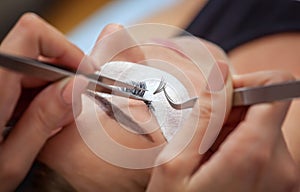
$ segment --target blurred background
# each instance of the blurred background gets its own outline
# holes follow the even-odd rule
[[[58,28],[65,34],[94,12],[102,7],[111,0],[90,0],[86,1],[82,0],[20,0],[0,0],[0,15],[1,21],[0,36],[1,40],[22,14],[29,11],[34,12],[40,15],[53,25]]]
[[[136,23],[153,14],[176,4],[181,0],[0,0],[0,42],[1,42],[10,29],[11,29],[21,15],[26,12],[35,12],[46,20],[52,25],[62,32],[74,43],[87,53],[90,50],[101,29],[108,23],[118,23],[128,25]]]

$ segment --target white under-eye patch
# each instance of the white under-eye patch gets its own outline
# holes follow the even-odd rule
[[[136,94],[145,98],[152,101],[149,108],[152,112],[156,118],[161,130],[167,141],[170,141],[176,132],[182,127],[184,122],[190,114],[191,109],[177,110],[171,107],[166,98],[164,91],[156,93],[158,88],[161,87],[162,79],[166,84],[164,88],[170,98],[175,102],[180,103],[184,101],[190,97],[187,90],[179,80],[172,75],[164,71],[154,68],[139,64],[129,62],[119,61],[115,61],[113,62],[109,62],[102,66],[100,73],[103,75],[125,82],[133,82],[138,83],[138,86],[144,86],[148,90],[142,94],[136,93]]]

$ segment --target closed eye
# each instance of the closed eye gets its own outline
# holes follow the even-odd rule
[[[151,135],[146,133],[146,132],[142,127],[115,105],[113,104],[103,97],[102,97],[99,95],[94,93],[94,92],[89,91],[88,90],[87,95],[95,99],[96,102],[103,110],[109,117],[129,128],[134,131],[134,132],[139,133],[148,140],[152,142],[154,142],[154,140],[151,136]]]

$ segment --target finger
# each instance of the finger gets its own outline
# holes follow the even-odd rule
[[[284,73],[286,72],[274,71],[260,71],[262,72],[258,72],[244,75],[240,76],[236,75],[237,76],[233,76],[233,82],[234,88],[245,87],[251,87],[268,84],[280,82],[285,81],[289,81],[295,79],[289,74]],[[245,115],[248,109],[248,107],[234,107],[236,108],[232,109],[230,115],[225,124],[225,126],[220,134],[221,138],[218,138],[218,142],[214,146],[216,149],[220,145],[227,136],[238,124],[240,122],[245,118]],[[222,133],[225,131],[227,133]]]
[[[175,138],[172,139],[159,155],[157,159],[157,164],[160,166],[155,167],[152,173],[151,179],[148,186],[147,191],[177,191],[181,185],[184,185],[184,181],[182,178],[187,176],[190,171],[199,160],[199,155],[196,148],[193,158],[191,155],[187,155],[179,154],[182,150],[178,151],[178,149],[181,149],[187,146],[183,140],[190,139],[190,135],[194,133],[194,125],[199,123],[199,103],[196,103],[191,113],[189,120],[185,124],[183,128],[186,132],[179,134],[182,136],[175,135]],[[197,129],[198,133],[202,129]],[[186,170],[189,169],[189,171]]]
[[[1,86],[0,95],[1,99],[0,100],[0,138],[1,136],[4,128],[7,122],[11,116],[16,105],[21,92],[21,85],[20,80],[21,82],[21,76],[18,74],[14,73],[1,69],[0,70],[0,88]]]
[[[93,49],[91,55],[90,53],[89,59],[95,66],[99,67],[107,62],[114,60],[123,61],[128,61],[138,63],[144,60],[144,55],[141,49],[138,45],[134,38],[127,29],[120,25],[116,24],[109,24],[103,29],[98,38],[96,44]]]
[[[280,126],[282,122],[281,120],[272,121],[276,118],[282,120],[284,115],[283,109],[286,113],[287,109],[284,105],[268,104],[261,104],[263,105],[251,107],[247,114],[246,121],[240,124],[235,130],[224,142],[219,149],[210,159],[205,165],[194,174],[190,181],[190,185],[195,189],[211,185],[216,182],[221,186],[233,186],[229,189],[233,191],[242,191],[249,188],[250,189],[256,188],[257,182],[255,181],[260,181],[262,172],[270,161],[276,161],[272,158],[272,154],[274,145],[279,135],[274,133]],[[221,190],[217,186],[211,191],[216,191]],[[262,117],[271,117],[267,120]]]
[[[237,108],[232,108],[229,115],[224,124],[216,140],[212,146],[209,150],[209,153],[206,158],[209,159],[211,155],[212,155],[217,151],[220,146],[224,141],[238,125],[244,118],[247,111],[247,107],[235,107]],[[201,162],[204,163],[204,161]]]
[[[0,160],[1,171],[0,175],[2,183],[8,186],[16,186],[23,179],[39,151],[49,137],[56,133],[65,125],[71,122],[74,117],[72,107],[72,95],[73,97],[73,101],[77,105],[81,105],[81,94],[89,82],[83,77],[78,77],[75,79],[65,79],[48,87],[44,90],[35,98],[4,142],[1,146],[0,155],[1,153]],[[76,88],[72,88],[76,80]],[[76,109],[80,109],[80,107],[75,107]]]
[[[247,87],[251,87],[255,86],[272,84],[286,81],[290,81],[295,79],[292,75],[286,72],[280,71],[258,71],[260,72],[256,72],[243,75],[234,75],[233,78],[233,82],[234,88]]]
[[[100,42],[106,38],[108,42],[109,40],[110,47],[114,49],[118,49],[120,51],[113,55],[112,61],[113,60],[117,60],[128,61],[138,63],[144,60],[144,56],[143,51],[139,47],[138,43],[130,33],[130,31],[122,26],[123,25],[115,24],[108,24],[102,31],[99,36],[97,40],[97,42],[102,43]]]
[[[45,57],[54,59],[58,62],[71,67],[77,67],[81,60],[83,53],[76,47],[66,40],[64,36],[40,18],[34,14],[29,13],[22,16],[22,17],[3,41],[0,47],[0,51],[12,54],[35,58],[36,59],[41,55]],[[21,82],[26,86],[42,85],[40,81],[33,80],[30,78],[24,78],[19,74],[14,73],[0,68],[0,85],[1,89],[0,110],[0,130],[2,134],[3,129],[9,118],[10,118],[15,107],[21,92]]]
[[[289,102],[274,102],[269,104],[255,105],[250,107],[246,116],[244,123],[251,123],[252,120],[254,126],[256,122],[260,124],[263,123],[271,122],[270,128],[271,130],[266,129],[261,129],[260,132],[267,131],[266,135],[269,135],[268,131],[270,131],[274,134],[281,130],[281,125],[285,117],[285,115],[289,106]],[[258,72],[242,76],[234,77],[234,86],[238,87],[243,86],[255,86],[271,84],[289,81],[294,80],[294,77],[290,74],[285,72],[277,71],[269,71],[267,72]],[[269,111],[267,110],[273,110],[274,108],[273,115],[275,115],[276,119],[272,116],[265,116]],[[272,125],[274,125],[273,127],[272,129]]]
[[[274,144],[278,141],[278,134],[284,117],[287,110],[287,104],[273,103],[275,104],[263,104],[259,106],[252,106],[247,113],[246,120],[234,132],[224,143],[220,150],[216,153],[206,166],[197,172],[191,180],[191,185],[197,187],[203,186],[206,184],[212,184],[216,181],[221,182],[220,185],[233,186],[232,190],[243,190],[247,188],[255,187],[255,183],[253,182],[259,180],[259,173],[261,173],[265,165],[270,163],[270,159],[274,148]],[[254,86],[291,79],[289,75],[284,74],[281,77],[279,73],[269,72],[268,74],[264,73],[257,73],[240,77],[234,83],[236,87],[245,86]],[[277,73],[280,77],[275,77]],[[277,160],[272,158],[272,162]]]
[[[166,166],[168,170],[170,166],[171,171],[164,171],[167,172],[171,172],[172,168],[177,171],[176,175],[178,176],[178,181],[184,177],[192,174],[195,169],[199,164],[202,157],[199,153],[199,149],[203,155],[212,144],[218,133],[223,124],[222,113],[220,116],[219,111],[223,112],[226,107],[223,103],[225,98],[220,95],[224,94],[225,88],[224,81],[227,77],[228,67],[223,63],[218,64],[225,70],[222,74],[224,79],[219,79],[221,84],[223,84],[223,88],[219,85],[216,84],[217,78],[211,86],[211,89],[215,89],[220,90],[213,93],[209,91],[203,89],[201,93],[200,92],[198,106],[195,106],[191,114],[191,117],[187,121],[183,128],[179,130],[179,131],[161,153],[158,158],[159,164],[164,163],[161,169],[164,170]],[[223,109],[214,108],[217,106],[213,106],[212,102],[216,102],[214,104]],[[184,164],[186,165],[183,170],[180,165]],[[170,162],[166,163],[168,160],[172,160]],[[212,81],[212,79],[209,79],[208,82]],[[178,165],[177,169],[174,168]]]
[[[241,189],[242,187],[247,188],[247,186],[252,187],[257,183],[253,182],[257,180],[265,167],[270,161],[278,139],[281,133],[281,127],[289,106],[289,102],[276,102],[272,103],[262,104],[251,106],[248,110],[245,118],[222,145],[219,150],[201,170],[198,170],[191,180],[192,185],[199,187],[217,180],[221,180],[224,185],[232,185],[236,187],[235,190]],[[254,85],[262,85],[264,84],[291,78],[289,75],[283,74],[282,76],[274,78],[274,72],[272,72],[266,77],[266,73],[256,73],[245,77],[240,77],[238,85],[249,86]],[[207,179],[207,175],[215,179],[211,180]],[[283,73],[275,73],[279,75]],[[234,180],[231,178],[237,178]]]
[[[76,68],[80,62],[83,56],[82,51],[72,44],[58,31],[53,27],[47,23],[38,16],[32,13],[28,13],[23,15],[14,27],[3,41],[1,45],[1,50],[6,52],[18,55],[23,55],[28,57],[37,58],[40,56],[43,56],[49,58],[56,58],[58,62],[62,63],[71,67]]]
[[[260,180],[260,184],[258,188],[261,191],[274,191],[275,188],[278,191],[299,191],[299,170],[296,165],[295,161],[293,160],[284,140],[283,135],[280,135],[277,139],[273,150],[273,154],[270,161],[267,164],[264,173],[265,176]]]
[[[41,58],[49,62],[61,64],[72,68],[76,70],[84,55],[82,51],[66,39],[63,34],[62,34],[53,27],[47,23],[38,16],[32,13],[28,13],[23,15],[17,23],[3,41],[1,45],[0,50],[7,53],[29,57],[36,59]],[[37,85],[31,79],[25,78],[22,82],[27,86],[32,86]],[[92,69],[86,65],[86,71],[90,71]]]
[[[106,25],[99,35],[96,41],[96,42],[100,42],[102,40],[107,36],[111,34],[120,30],[124,29],[125,28],[121,25],[113,23]]]

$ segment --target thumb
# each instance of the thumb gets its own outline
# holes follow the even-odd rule
[[[42,132],[44,132],[46,137],[52,136],[55,131],[59,128],[69,123],[74,119],[74,115],[78,115],[81,110],[81,95],[85,90],[85,89],[88,84],[88,80],[82,76],[80,76],[73,78],[67,78],[60,81],[51,85],[45,89],[34,99],[25,113],[18,124],[22,126],[27,123],[30,127],[35,126],[40,127]],[[30,119],[33,121],[29,124]]]
[[[1,148],[0,165],[5,168],[1,172],[0,176],[2,181],[10,188],[9,186],[16,186],[25,176],[38,153],[48,138],[59,131],[63,126],[71,122],[74,117],[72,107],[72,101],[74,101],[76,105],[80,105],[81,101],[80,93],[83,93],[88,82],[84,77],[79,76],[75,78],[69,78],[53,84],[49,86],[37,95],[18,122],[2,145]],[[76,87],[73,87],[76,80]],[[81,107],[74,107],[79,109]]]

